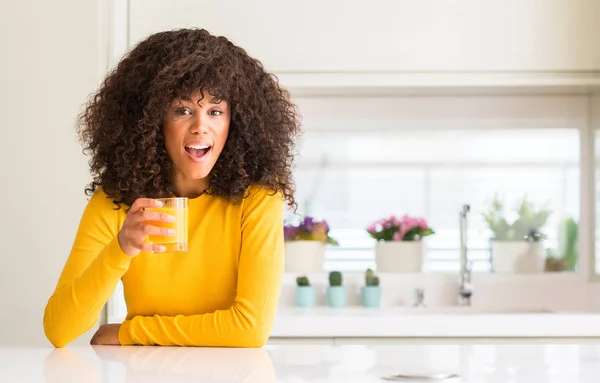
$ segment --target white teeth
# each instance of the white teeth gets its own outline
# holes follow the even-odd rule
[[[207,149],[210,147],[206,145],[186,145],[186,147],[194,149]]]

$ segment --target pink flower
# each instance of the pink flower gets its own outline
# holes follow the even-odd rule
[[[418,240],[423,236],[430,235],[434,233],[429,227],[425,219],[418,217],[412,217],[406,214],[399,218],[393,214],[388,217],[379,219],[366,227],[367,232],[374,238],[379,241],[389,241]],[[412,232],[410,238],[405,238],[408,232]]]
[[[415,228],[420,228],[418,229],[424,230],[428,228],[428,226],[425,220],[421,218],[411,217],[407,215],[404,215],[400,223],[400,230],[394,236],[394,240],[402,240],[407,232]]]
[[[398,232],[394,235],[399,239],[397,240],[403,240],[403,239],[405,235],[409,229],[405,226],[402,226]]]
[[[386,219],[383,219],[383,225],[381,225],[385,228],[391,228],[393,225],[392,217],[390,217]]]
[[[407,227],[413,227],[415,223],[415,219],[407,215],[404,215],[402,218],[401,225]]]
[[[418,218],[412,217],[405,215],[402,220],[401,226],[403,226],[403,229],[407,231],[413,228],[417,227],[421,229],[427,229],[428,227],[426,220],[422,218]]]

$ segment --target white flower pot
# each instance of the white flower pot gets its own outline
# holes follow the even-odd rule
[[[376,250],[375,248],[377,271],[380,272],[413,273],[418,273],[422,271],[423,251],[423,246],[421,241],[381,241],[376,243]]]
[[[494,272],[499,273],[514,273],[518,274],[537,273],[543,273],[545,268],[546,250],[541,242],[513,241],[492,241],[492,264]]]
[[[298,241],[285,241],[285,271],[289,273],[307,273],[322,272],[325,258],[325,244],[319,241],[300,240]]]

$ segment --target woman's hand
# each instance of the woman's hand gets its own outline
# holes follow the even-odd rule
[[[105,325],[101,325],[94,335],[91,339],[90,344],[93,345],[121,345],[118,336],[119,331],[121,324],[109,324]]]
[[[162,212],[150,211],[144,209],[149,208],[157,208],[162,206],[161,202],[153,199],[145,198],[138,198],[133,204],[127,215],[123,225],[118,235],[119,244],[123,252],[132,256],[138,255],[140,251],[155,252],[165,252],[165,246],[144,242],[148,235],[171,236],[175,234],[172,229],[165,228],[149,225],[147,221],[162,222],[174,222],[175,217]]]

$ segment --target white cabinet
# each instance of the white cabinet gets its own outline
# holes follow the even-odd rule
[[[594,17],[600,9],[600,0],[419,0],[372,0],[368,1],[320,0],[287,1],[273,0],[234,1],[182,0],[131,0],[129,11],[129,43],[134,43],[156,31],[184,27],[200,27],[229,38],[262,61],[269,70],[279,73],[364,73],[464,71],[536,72],[545,71],[590,71],[600,69],[599,23],[594,24]]]

